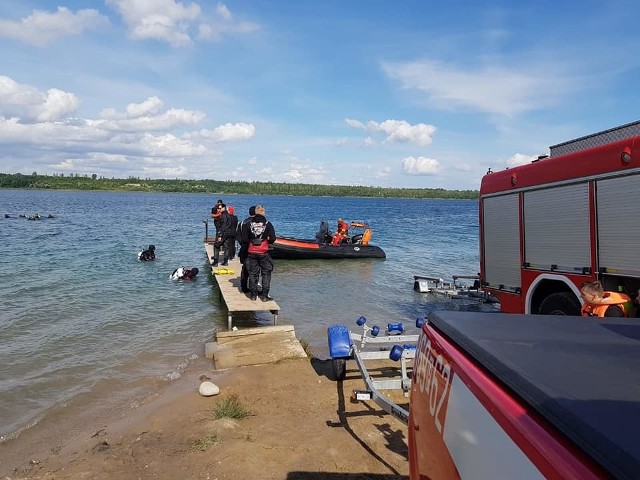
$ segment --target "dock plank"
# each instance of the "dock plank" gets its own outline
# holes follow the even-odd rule
[[[217,284],[219,288],[221,298],[224,302],[227,308],[228,314],[228,329],[232,330],[233,314],[241,312],[258,312],[269,311],[273,316],[273,322],[276,326],[280,308],[278,304],[273,300],[266,302],[259,300],[250,300],[240,289],[240,275],[242,266],[237,258],[229,263],[229,265],[225,267],[220,266],[215,269],[212,265],[212,271]],[[210,241],[205,241],[204,246],[211,266],[213,263],[213,243]],[[234,270],[234,274],[215,274],[217,268],[225,268]]]

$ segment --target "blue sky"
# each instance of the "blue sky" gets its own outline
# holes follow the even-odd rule
[[[212,179],[421,188],[476,189],[486,169],[500,170],[547,153],[550,145],[640,119],[640,29],[640,2],[630,1],[412,1],[310,1],[245,0],[239,1],[115,0],[1,0],[0,17],[0,173],[83,174],[113,177]]]

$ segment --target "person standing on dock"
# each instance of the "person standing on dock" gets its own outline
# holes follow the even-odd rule
[[[231,224],[231,219],[226,210],[226,205],[221,203],[220,210],[219,227],[217,228],[216,237],[214,245],[213,267],[217,267],[218,265],[220,250],[222,248],[224,249],[222,266],[228,266],[229,252],[230,250],[229,245],[231,241],[231,234],[233,234],[233,240],[235,243],[235,232],[230,232]]]
[[[244,240],[246,234],[244,233],[255,214],[255,206],[251,206],[249,209],[249,216],[238,225],[236,236],[240,244],[240,248],[238,252],[239,260],[242,266],[240,280],[241,287],[240,288],[243,293],[249,293],[248,284],[248,270],[246,260],[248,256],[248,242]]]
[[[225,249],[228,248],[228,260],[234,260],[236,253],[236,242],[238,226],[238,218],[235,214],[235,210],[233,206],[229,205],[227,207],[227,212],[229,216],[229,222],[228,237],[228,245],[225,245]]]
[[[214,221],[215,230],[216,232],[215,236],[218,237],[218,233],[220,225],[220,218],[222,213],[221,206],[222,204],[223,206],[223,201],[222,199],[218,199],[215,205],[212,207],[211,212],[211,217]]]
[[[260,293],[260,299],[264,302],[274,299],[269,295],[271,279],[271,275],[273,268],[273,261],[269,252],[269,245],[276,241],[276,235],[274,227],[265,217],[265,208],[261,205],[256,205],[255,210],[255,215],[245,229],[243,239],[248,245],[248,255],[246,260],[249,276],[248,280],[249,296],[251,300],[256,300],[258,296],[258,283],[261,274],[262,278],[262,290]]]

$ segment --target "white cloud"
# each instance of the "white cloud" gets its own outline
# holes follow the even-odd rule
[[[283,181],[294,181],[302,183],[321,183],[327,180],[328,174],[327,170],[320,166],[316,166],[309,160],[296,160],[290,164],[290,168],[282,174]]]
[[[218,3],[215,11],[218,17],[207,23],[203,23],[199,26],[198,39],[212,41],[219,41],[223,35],[234,34],[245,34],[254,32],[260,29],[260,26],[251,22],[237,22],[231,12],[226,5],[222,3]]]
[[[232,19],[232,15],[228,8],[225,4],[221,3],[218,3],[216,9],[216,13],[225,20],[227,20],[227,21]]]
[[[529,156],[517,153],[505,161],[506,166],[510,167],[514,167],[519,165],[523,165],[531,162],[537,158],[537,156]]]
[[[34,9],[33,14],[18,21],[4,19],[0,19],[0,37],[10,38],[36,46],[44,46],[62,37],[79,34],[86,30],[97,28],[109,24],[109,20],[95,9],[84,9],[73,12],[64,7],[59,7],[55,13],[50,13]]]
[[[163,103],[157,96],[153,96],[141,103],[137,104],[133,103],[126,106],[126,114],[128,118],[135,118],[151,114],[153,115],[158,113],[158,112],[163,105]]]
[[[128,160],[127,156],[121,154],[117,154],[101,152],[91,152],[86,155],[87,159],[88,158],[95,161],[95,163],[102,164],[125,164]]]
[[[351,119],[345,119],[346,124],[350,127],[364,129],[370,134],[381,133],[386,134],[385,143],[390,143],[394,142],[403,143],[411,142],[420,145],[427,145],[432,143],[433,136],[436,130],[435,126],[422,123],[412,125],[403,120],[386,120],[383,122],[368,121],[366,125],[357,120]],[[374,143],[367,138],[366,144]]]
[[[200,131],[188,134],[188,138],[198,138],[219,143],[249,140],[254,137],[256,128],[253,124],[238,123],[234,124],[228,123],[227,124],[221,125],[212,130],[200,130]]]
[[[145,165],[143,169],[146,175],[151,177],[158,176],[163,176],[167,178],[176,178],[183,177],[188,173],[188,169],[182,165],[174,166],[161,166],[150,165],[152,166]]]
[[[0,115],[7,117],[15,117],[24,123],[34,122],[57,121],[69,116],[78,108],[79,102],[75,95],[55,88],[42,92],[29,85],[19,84],[9,77],[0,76]]]
[[[19,84],[9,77],[0,76],[0,142],[5,157],[17,164],[26,159],[36,167],[40,164],[58,170],[63,169],[121,175],[125,173],[139,174],[144,161],[144,173],[173,176],[185,174],[191,169],[206,175],[211,157],[221,154],[212,148],[217,143],[247,140],[255,136],[255,125],[242,123],[221,125],[211,130],[183,131],[205,120],[205,113],[176,108],[164,109],[162,100],[154,95],[139,103],[129,103],[123,112],[110,108],[104,109],[99,119],[85,119],[72,116],[79,105],[78,99],[71,93],[56,89],[43,92],[31,86]],[[185,165],[176,165],[177,162],[189,162]]]
[[[357,120],[351,119],[345,119],[345,123],[349,126],[354,128],[358,128],[365,129],[365,125],[361,122]]]
[[[290,170],[284,173],[283,176],[286,179],[295,181],[299,181],[305,176],[297,169],[290,169]]]
[[[432,107],[450,110],[462,108],[509,116],[536,110],[554,103],[557,97],[574,84],[562,74],[560,66],[550,66],[524,69],[517,66],[506,67],[499,65],[487,65],[475,70],[470,68],[464,69],[431,60],[404,63],[383,63],[382,68],[389,77],[400,81],[403,88],[420,91],[424,94]],[[549,75],[549,71],[554,71],[554,75]]]
[[[195,40],[219,41],[224,35],[253,33],[260,28],[258,24],[242,21],[237,21],[227,6],[223,3],[218,3],[212,15],[206,15],[197,3],[188,3],[175,0],[106,0],[106,4],[118,11],[129,29],[131,38],[142,40],[149,39],[166,42],[175,47],[189,46]]]
[[[123,132],[156,131],[162,131],[171,129],[180,126],[198,125],[205,117],[205,113],[181,109],[170,109],[164,112],[153,115],[148,115],[132,118],[100,119],[89,121],[91,125],[106,130]]]
[[[154,156],[176,157],[191,156],[198,156],[206,154],[207,150],[204,146],[195,144],[178,138],[172,134],[167,134],[159,136],[144,134],[141,138],[138,143],[143,154]]]
[[[434,126],[421,123],[414,125],[410,125],[407,121],[387,120],[381,123],[370,121],[367,124],[367,128],[371,131],[378,131],[387,134],[386,142],[411,142],[420,145],[432,144],[432,137],[436,130]]]
[[[404,172],[411,175],[436,175],[440,170],[440,163],[435,159],[431,159],[423,156],[417,157],[410,156],[403,159],[402,162],[402,167]]]
[[[87,121],[92,125],[107,130],[128,132],[145,131],[164,131],[180,126],[196,125],[206,118],[204,113],[190,110],[172,108],[162,112],[163,101],[157,97],[153,96],[140,103],[132,103],[127,105],[125,113],[119,114],[113,107],[102,110],[99,119]]]
[[[390,175],[391,171],[391,167],[385,167],[380,170],[374,172],[374,177],[378,179],[382,179],[386,178]]]
[[[58,169],[69,171],[75,168],[75,164],[74,164],[73,160],[67,159],[55,165]]]
[[[134,39],[151,39],[165,41],[176,47],[188,45],[192,42],[189,32],[190,23],[200,18],[201,12],[199,5],[192,3],[188,5],[174,0],[106,0],[106,4],[112,6],[118,11],[129,28],[130,34]]]
[[[54,121],[68,117],[69,115],[77,110],[79,102],[75,95],[58,89],[49,89],[36,117],[36,120],[40,122]]]

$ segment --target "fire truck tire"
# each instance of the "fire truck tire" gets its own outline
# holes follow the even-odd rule
[[[574,294],[567,292],[557,292],[559,293],[554,293],[545,298],[540,305],[539,313],[546,315],[558,315],[579,316],[581,311],[581,306]]]
[[[334,376],[335,379],[339,381],[344,380],[346,373],[346,358],[336,358],[332,360],[332,364]]]

